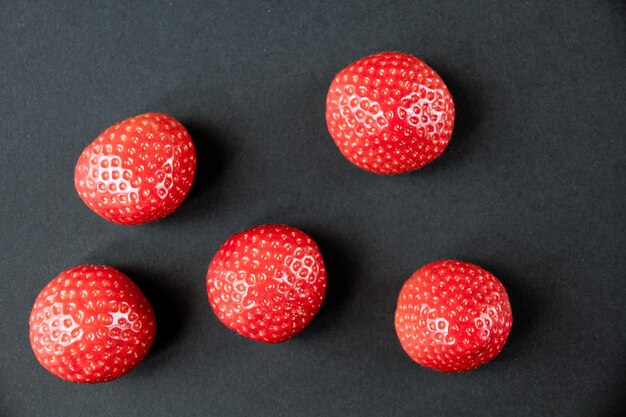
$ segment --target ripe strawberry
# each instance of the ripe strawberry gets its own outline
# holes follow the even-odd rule
[[[449,260],[442,260],[425,265],[413,274],[401,290],[395,315],[395,325],[397,334],[403,348],[412,359],[421,365],[443,372],[458,372],[471,370],[489,361],[498,355],[505,343],[512,325],[512,313],[507,293],[499,280],[487,271],[471,263]]]
[[[106,382],[122,376],[138,365],[147,354],[155,338],[156,322],[151,305],[139,288],[125,275],[114,268],[103,266],[83,265],[64,271],[50,282],[38,295],[30,316],[30,342],[35,356],[45,369],[64,380],[80,383],[93,383]]]
[[[455,112],[452,97],[440,76],[421,60],[411,55],[395,52],[383,52],[360,59],[342,70],[334,79],[329,89],[326,104],[326,119],[329,132],[343,155],[354,164],[365,170],[380,174],[396,174],[408,172],[422,167],[437,158],[446,148],[452,133]]]
[[[131,225],[149,222],[163,218],[174,211],[186,197],[192,185],[196,168],[196,155],[193,143],[187,131],[177,120],[164,114],[146,113],[127,119],[108,128],[84,149],[78,160],[75,170],[75,187],[80,197],[95,213],[108,220],[118,224]]]
[[[270,343],[282,342],[296,335],[308,325],[322,305],[326,290],[326,273],[322,256],[315,242],[303,232],[295,228],[282,225],[263,225],[234,235],[223,244],[211,262],[206,279],[208,297],[213,310],[223,324],[238,333],[253,340]]]

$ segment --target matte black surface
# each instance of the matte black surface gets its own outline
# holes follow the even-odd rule
[[[0,416],[367,416],[570,416],[623,415],[626,380],[625,228],[626,126],[626,6],[622,1],[426,2],[351,1],[271,2],[169,2],[3,1],[0,5],[0,215],[0,341]],[[442,75],[457,102],[457,123],[451,145],[441,158],[420,171],[394,178],[359,171],[342,157],[327,133],[324,116],[326,91],[335,73],[356,59],[381,50],[400,50],[421,57]],[[114,265],[129,274],[147,294],[156,309],[159,331],[153,351],[135,371],[114,382],[93,386],[72,385],[51,376],[37,363],[28,342],[28,315],[38,291],[62,270],[85,262]],[[221,325],[211,311],[205,292],[205,271],[216,250],[230,234],[264,222],[288,223],[309,232],[322,247],[329,271],[329,296],[320,314],[300,336],[279,346],[247,341]],[[490,364],[467,374],[443,375],[414,365],[401,349],[392,324],[396,298],[404,281],[421,265],[440,258],[457,258],[478,263],[498,276],[511,294],[515,324],[503,353]],[[80,151],[111,123],[148,110],[169,113],[187,125],[199,151],[199,171],[189,199],[169,218],[149,225],[124,227],[106,222],[87,209],[73,189],[73,168]]]

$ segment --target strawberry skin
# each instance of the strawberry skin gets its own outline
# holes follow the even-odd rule
[[[397,52],[383,52],[360,59],[339,72],[332,82],[328,92],[326,104],[326,118],[328,130],[342,154],[352,163],[363,169],[374,173],[390,175],[409,172],[422,167],[440,156],[447,146],[452,134],[455,112],[453,100],[441,77],[425,63],[414,56]]]
[[[31,348],[41,365],[51,373],[62,379],[77,383],[95,383],[106,382],[122,376],[138,365],[148,353],[155,338],[156,328],[155,316],[151,305],[139,288],[125,275],[116,269],[105,266],[83,265],[64,271],[45,286],[36,299],[29,319]]]
[[[112,222],[125,225],[141,224],[161,219],[176,210],[186,197],[192,185],[196,168],[196,155],[193,143],[186,129],[176,120],[168,115],[155,113],[146,113],[127,119],[108,128],[83,150],[76,165],[74,182],[77,192],[86,205],[97,214]]]
[[[326,290],[326,273],[321,253],[317,245],[307,234],[293,227],[281,225],[262,225],[236,234],[228,239],[220,248],[210,264],[206,279],[208,299],[214,312],[224,325],[243,336],[258,341],[269,343],[283,342],[301,332],[311,321],[322,305]]]
[[[512,312],[507,293],[500,281],[489,272],[471,263],[451,260],[442,260],[425,265],[412,275],[401,290],[395,315],[395,328],[402,347],[413,360],[421,365],[442,372],[459,372],[471,370],[491,360],[499,354],[505,343],[512,325]]]

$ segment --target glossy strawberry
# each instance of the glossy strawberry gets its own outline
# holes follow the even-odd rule
[[[239,334],[254,340],[270,343],[282,342],[301,332],[311,321],[322,305],[326,290],[326,273],[322,256],[315,242],[303,232],[295,228],[282,225],[263,225],[234,235],[222,245],[210,264],[206,279],[208,297],[212,308],[222,323]]]
[[[49,372],[67,381],[81,383],[93,383],[106,382],[122,376],[138,365],[147,354],[155,338],[156,326],[155,316],[149,302],[137,286],[125,275],[114,268],[103,266],[83,265],[64,271],[45,286],[37,298],[30,316],[30,340],[32,349],[37,359]]]
[[[395,315],[395,325],[397,334],[403,348],[412,359],[421,365],[443,372],[458,372],[471,370],[489,361],[498,355],[505,343],[512,325],[512,312],[507,293],[499,280],[487,271],[471,263],[449,260],[444,260],[427,264],[412,275],[401,290]]]
[[[440,76],[424,62],[413,56],[397,52],[383,52],[360,59],[342,70],[334,79],[329,89],[326,104],[326,119],[329,132],[343,155],[354,164],[365,170],[380,174],[396,174],[408,172],[422,167],[437,158],[447,147],[453,130],[455,110],[452,97]]]
[[[147,113],[127,119],[108,128],[84,149],[78,160],[75,170],[75,187],[80,197],[90,209],[102,217],[115,223],[127,225],[139,224],[161,219],[176,210],[186,197],[192,185],[196,168],[196,155],[193,143],[186,129],[172,117],[163,114]]]

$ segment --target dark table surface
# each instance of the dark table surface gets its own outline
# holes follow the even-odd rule
[[[570,416],[623,415],[626,380],[625,202],[626,4],[620,1],[500,2],[353,1],[279,2],[169,2],[63,2],[3,1],[0,16],[0,215],[0,341],[0,416],[418,416]],[[441,158],[420,171],[396,177],[377,176],[357,169],[341,156],[327,132],[324,117],[326,91],[335,73],[358,58],[382,50],[400,50],[421,57],[441,74],[456,100],[457,121],[451,145]],[[28,342],[28,317],[37,292],[62,270],[83,263],[109,264],[124,271],[140,285],[155,307],[159,330],[154,350],[136,370],[114,382],[92,386],[74,385],[53,377],[37,363]],[[214,252],[229,235],[252,226],[270,222],[297,225],[319,241],[329,272],[328,298],[316,320],[301,335],[281,345],[266,345],[244,339],[222,326],[211,311],[205,292],[205,272]],[[148,110],[169,113],[186,124],[199,150],[197,179],[188,199],[176,213],[157,223],[132,227],[117,226],[100,219],[79,200],[73,186],[73,168],[80,151],[111,123]],[[495,273],[508,288],[514,312],[514,327],[500,357],[472,373],[443,375],[415,365],[401,349],[392,324],[397,295],[404,281],[421,265],[444,257],[472,261]]]

